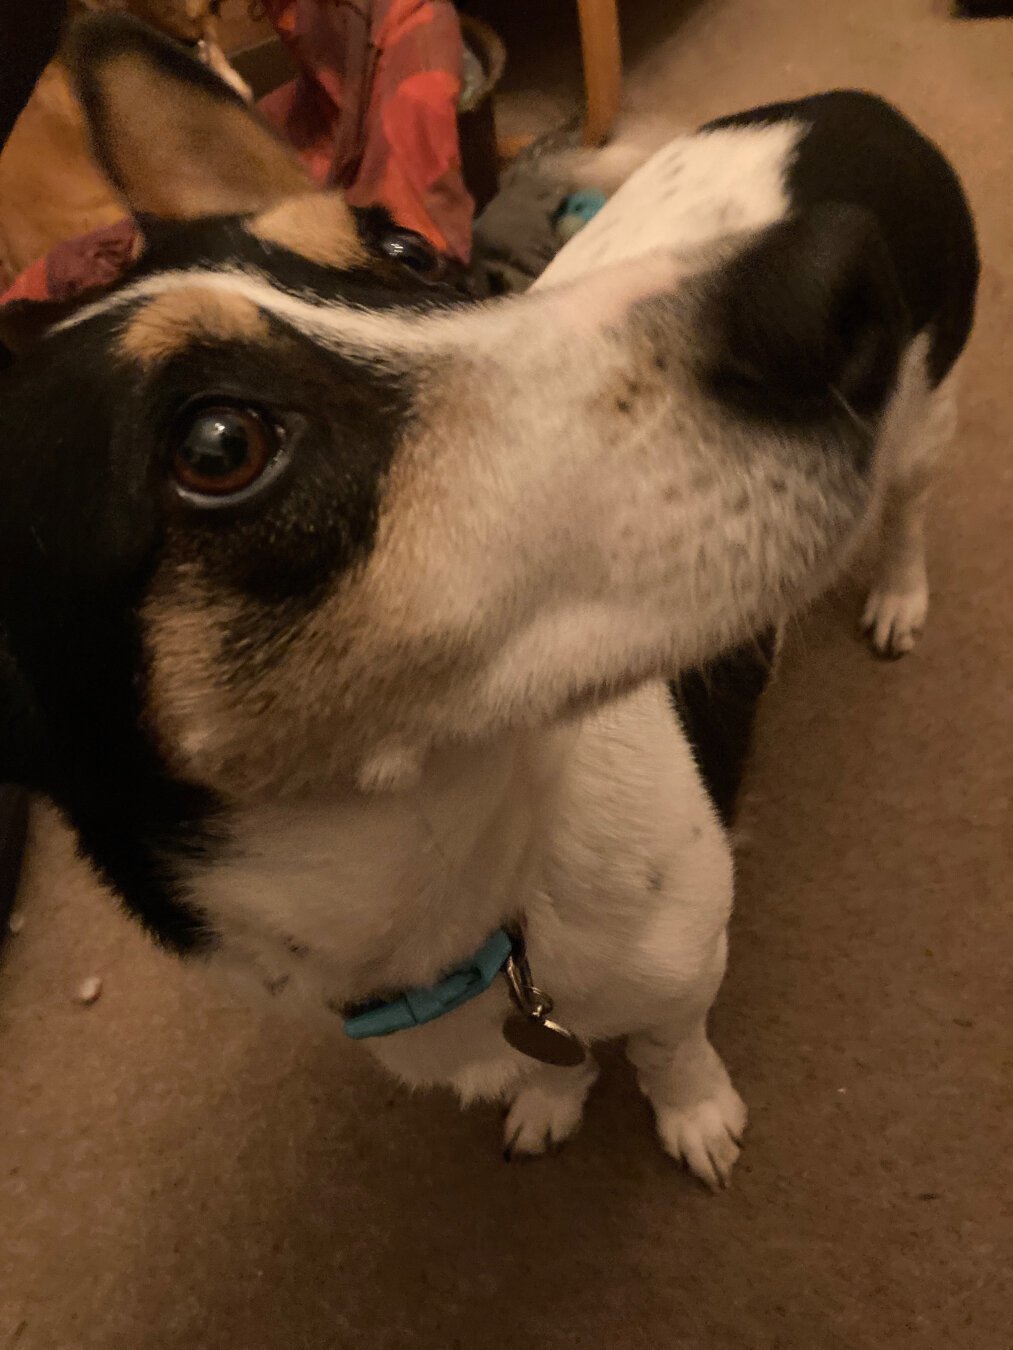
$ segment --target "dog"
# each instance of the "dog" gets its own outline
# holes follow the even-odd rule
[[[118,900],[167,948],[245,983],[257,996],[363,1039],[402,1081],[505,1101],[507,1154],[538,1154],[574,1133],[595,1074],[593,1044],[622,1037],[666,1150],[712,1188],[728,1182],[748,1116],[706,1029],[724,972],[733,883],[727,800],[709,795],[700,702],[687,714],[679,675],[714,662],[764,666],[771,645],[756,642],[838,577],[878,523],[884,543],[870,611],[876,645],[901,651],[912,639],[924,605],[919,529],[926,476],[950,418],[951,372],[971,328],[977,263],[973,226],[959,183],[938,151],[877,97],[844,91],[735,116],[678,139],[637,170],[527,294],[483,303],[463,300],[442,281],[440,259],[378,212],[349,210],[339,194],[314,191],[291,155],[227,87],[175,48],[127,21],[101,19],[77,28],[70,58],[98,160],[144,227],[145,251],[123,283],[30,336],[8,315],[0,407],[6,485],[0,523],[1,775],[54,800]]]
[[[60,243],[114,223],[123,217],[123,206],[90,156],[86,129],[60,58],[47,65],[0,158],[0,285],[7,286],[25,269]],[[127,10],[187,46],[246,99],[252,100],[252,93],[224,55],[218,39],[218,0],[77,0],[71,8],[78,11]]]
[[[614,141],[598,152],[584,150],[557,157],[552,166],[578,188],[589,188],[611,196],[647,162],[652,168],[624,189],[625,218],[618,228],[608,221],[591,230],[555,265],[557,278],[593,263],[603,250],[631,258],[650,241],[652,213],[659,209],[666,179],[681,179],[676,199],[680,233],[688,242],[740,224],[750,229],[773,215],[769,193],[782,195],[778,219],[808,203],[856,202],[874,213],[893,266],[918,349],[909,354],[908,378],[924,387],[922,393],[897,406],[910,409],[911,422],[891,425],[880,469],[885,489],[879,500],[879,552],[874,564],[874,584],[860,622],[877,654],[896,659],[912,650],[928,616],[928,590],[924,532],[928,493],[937,459],[952,439],[956,424],[956,362],[972,326],[979,271],[975,230],[962,187],[938,150],[885,102],[865,93],[843,90],[761,107],[708,123],[698,133],[665,139],[663,118],[640,114],[621,121]],[[751,146],[749,153],[760,157],[765,142],[774,158],[774,181],[750,167],[752,199],[734,204],[715,187],[714,174],[736,174],[735,148]],[[714,162],[715,134],[732,133],[721,162]],[[716,213],[739,211],[736,223],[715,221]],[[778,138],[789,148],[778,156]]]

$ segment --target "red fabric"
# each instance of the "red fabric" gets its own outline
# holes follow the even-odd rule
[[[138,231],[131,219],[125,219],[59,244],[47,255],[26,269],[0,298],[0,305],[16,300],[70,299],[90,288],[111,284],[126,270],[132,258]]]
[[[301,68],[298,78],[262,99],[260,108],[296,148],[317,182],[342,187],[352,205],[383,204],[401,224],[424,234],[438,249],[466,262],[470,254],[473,203],[463,183],[457,129],[463,47],[458,18],[450,0],[265,0],[266,13]]]
[[[48,283],[48,257],[37,261],[19,275],[0,299],[0,305],[19,300],[35,300],[44,301],[54,297]]]
[[[297,78],[261,100],[261,111],[296,149],[316,183],[341,187],[352,205],[382,204],[400,224],[425,235],[437,249],[465,262],[470,254],[473,204],[462,179],[456,117],[461,84],[462,38],[452,0],[263,0],[269,18],[301,69]],[[18,299],[69,299],[88,288],[113,283],[129,265],[138,233],[132,221],[126,220],[63,243],[24,272],[0,298],[0,305]]]

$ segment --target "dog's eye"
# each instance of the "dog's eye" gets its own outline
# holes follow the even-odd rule
[[[282,438],[280,429],[261,413],[253,409],[224,405],[205,406],[194,412],[176,429],[173,438],[171,457],[171,471],[178,487],[191,496],[220,498],[233,496],[251,488],[277,457]]]
[[[403,229],[390,232],[383,237],[379,243],[380,250],[388,259],[406,267],[420,276],[430,280],[436,278],[442,272],[442,261],[439,255],[424,237],[412,231]]]

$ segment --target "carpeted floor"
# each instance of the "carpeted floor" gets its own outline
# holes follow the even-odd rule
[[[1009,1350],[1013,1343],[1013,936],[1009,876],[1013,847],[1013,557],[1012,350],[1008,340],[1013,272],[1013,22],[954,24],[939,0],[708,0],[686,9],[665,0],[626,0],[624,15],[640,100],[663,100],[685,124],[753,103],[846,83],[879,89],[911,113],[952,153],[978,212],[985,265],[978,328],[967,360],[961,438],[939,494],[932,532],[934,615],[918,653],[897,665],[876,664],[853,637],[857,593],[845,590],[801,625],[765,713],[747,800],[731,967],[714,1034],[753,1113],[747,1148],[730,1193],[713,1199],[663,1159],[624,1066],[613,1057],[577,1140],[556,1158],[524,1166],[500,1160],[496,1111],[462,1114],[444,1097],[413,1098],[384,1080],[356,1048],[254,1018],[148,947],[69,864],[66,839],[43,829],[23,898],[24,931],[9,944],[0,988],[0,1350],[489,1350],[526,1345],[546,1350]],[[539,80],[550,103],[571,93],[576,63],[550,55],[575,39],[566,3],[548,19],[546,0],[488,0],[511,44],[514,89]],[[100,1001],[86,1009],[71,1000],[77,982],[94,973],[105,980]]]

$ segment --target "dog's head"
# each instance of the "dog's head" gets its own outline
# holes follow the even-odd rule
[[[521,297],[477,306],[445,287],[431,249],[375,213],[353,213],[338,195],[313,191],[293,157],[222,83],[176,48],[128,21],[92,20],[73,41],[76,76],[100,161],[142,224],[147,248],[121,286],[53,326],[0,374],[0,430],[5,484],[0,517],[0,777],[32,784],[64,804],[91,855],[160,936],[184,947],[200,927],[173,888],[173,860],[227,827],[229,803],[268,795],[386,789],[406,780],[433,746],[548,722],[650,676],[673,672],[753,630],[820,586],[840,561],[865,504],[875,428],[894,380],[902,328],[895,287],[867,223],[844,212],[800,221],[687,258],[665,254]]]

